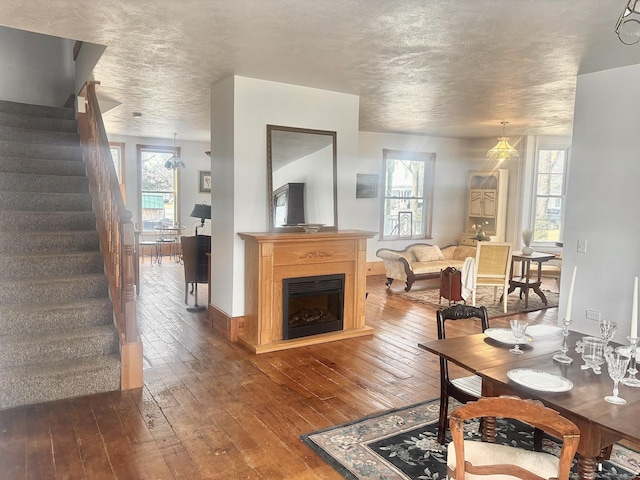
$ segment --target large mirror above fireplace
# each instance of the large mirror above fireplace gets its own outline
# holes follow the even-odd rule
[[[336,132],[272,125],[267,125],[267,172],[269,199],[269,221],[270,231],[288,231],[303,230],[298,224],[322,224],[324,229],[337,230],[337,157]]]

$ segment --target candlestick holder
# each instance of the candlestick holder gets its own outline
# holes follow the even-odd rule
[[[636,365],[636,358],[638,338],[636,337],[627,337],[629,344],[630,361],[629,366],[627,371],[629,376],[625,377],[621,382],[625,385],[631,387],[640,387],[640,381],[635,377],[638,372]]]
[[[569,327],[571,323],[571,319],[563,319],[563,328],[562,332],[563,336],[563,341],[559,351],[562,353],[556,354],[551,358],[556,361],[563,364],[569,364],[573,362],[573,358],[569,357],[567,354],[568,349],[567,344],[567,338],[569,334]]]

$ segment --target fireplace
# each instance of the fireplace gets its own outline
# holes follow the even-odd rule
[[[343,330],[344,292],[345,274],[340,274],[314,276],[283,279],[283,338],[284,340]]]

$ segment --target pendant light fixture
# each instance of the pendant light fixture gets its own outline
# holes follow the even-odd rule
[[[640,40],[640,6],[637,4],[638,0],[629,0],[621,14],[616,24],[615,31],[620,41],[626,45],[632,45],[638,43]]]
[[[179,168],[185,168],[186,166],[185,164],[178,155],[178,150],[176,146],[176,139],[177,133],[174,133],[173,144],[174,152],[172,157],[168,159],[165,163],[165,168],[175,170]]]
[[[487,152],[487,158],[491,160],[495,160],[501,162],[520,156],[517,150],[509,144],[508,139],[505,135],[505,128],[508,123],[503,121],[501,124],[503,127],[503,136],[499,138],[499,140],[497,144]]]

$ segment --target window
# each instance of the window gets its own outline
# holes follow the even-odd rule
[[[435,153],[429,153],[391,150],[383,149],[383,170],[385,178],[381,225],[382,239],[413,238],[431,238],[431,225],[435,163]]]
[[[567,162],[569,152],[568,148],[539,148],[538,153],[534,188],[533,217],[534,243],[558,242],[562,237],[562,230],[564,215],[564,206]]]
[[[112,158],[114,165],[119,184],[124,184],[124,160],[125,144],[118,142],[109,142],[110,149]]]
[[[155,226],[163,224],[175,225],[179,223],[177,204],[177,180],[178,170],[166,168],[165,163],[175,155],[179,157],[180,153],[180,148],[141,145],[137,145],[138,168],[140,195],[140,216],[143,232],[153,231]]]

